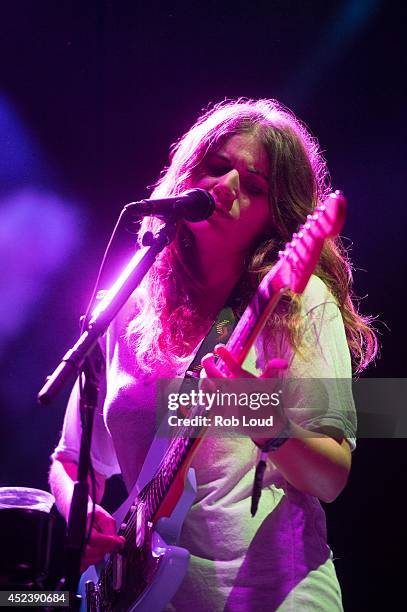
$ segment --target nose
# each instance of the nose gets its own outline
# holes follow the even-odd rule
[[[213,190],[215,198],[221,207],[227,212],[230,212],[236,200],[238,200],[240,192],[240,182],[239,175],[236,169],[232,169],[230,172],[218,178]]]

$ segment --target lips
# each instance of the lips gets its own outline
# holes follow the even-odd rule
[[[217,197],[214,194],[214,197],[216,209],[221,214],[230,217],[230,212],[233,206],[234,200],[229,200]]]
[[[231,217],[230,213],[223,208],[217,205],[215,209],[215,212],[219,215],[226,218],[230,219]]]

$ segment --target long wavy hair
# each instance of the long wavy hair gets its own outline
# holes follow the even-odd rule
[[[275,100],[254,100],[242,99],[220,102],[204,113],[184,136],[172,146],[169,166],[163,170],[152,194],[153,198],[178,194],[193,186],[202,169],[208,155],[220,149],[227,139],[236,134],[255,134],[267,152],[270,164],[269,189],[269,202],[272,219],[271,229],[267,227],[248,259],[246,268],[240,281],[234,292],[234,308],[239,314],[243,311],[260,280],[275,264],[279,251],[315,208],[330,192],[330,182],[328,170],[317,141],[291,111]],[[191,265],[193,261],[193,236],[187,227],[180,221],[175,241],[160,256],[135,296],[135,315],[128,325],[127,337],[137,356],[137,366],[141,373],[148,374],[169,363],[181,364],[208,329],[210,322],[199,310],[199,296],[202,289]],[[315,273],[327,286],[336,300],[343,318],[347,339],[356,373],[360,373],[377,354],[377,339],[371,324],[373,319],[359,314],[352,292],[352,267],[346,252],[339,238],[326,240]],[[266,335],[278,329],[286,333],[294,350],[298,350],[301,342],[301,298],[289,293],[271,317],[266,330]],[[150,219],[143,222],[139,235],[140,244],[146,231],[156,230],[159,221]]]

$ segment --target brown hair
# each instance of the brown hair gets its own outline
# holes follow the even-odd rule
[[[152,197],[178,194],[193,185],[208,154],[218,150],[227,138],[239,133],[255,133],[265,147],[270,161],[269,194],[272,217],[272,230],[266,228],[248,263],[247,268],[235,293],[239,296],[238,310],[243,310],[262,276],[269,271],[276,261],[278,252],[319,203],[327,196],[330,190],[329,174],[317,142],[305,127],[290,111],[275,100],[240,100],[220,102],[203,114],[193,126],[171,149],[171,163],[162,173],[155,187]],[[151,372],[158,364],[178,360],[191,353],[193,341],[201,337],[208,324],[198,313],[199,283],[184,263],[192,241],[188,228],[181,224],[175,241],[161,256],[146,278],[138,297],[138,314],[128,326],[128,337],[137,354],[137,363],[142,372]],[[321,278],[335,298],[342,314],[348,343],[353,359],[355,372],[360,373],[377,354],[377,342],[370,318],[358,313],[352,293],[352,267],[340,239],[328,239],[325,243],[315,274]],[[268,328],[283,327],[294,349],[298,349],[301,339],[300,297],[290,295],[271,318]],[[157,222],[149,220],[143,223],[140,236],[155,226]]]

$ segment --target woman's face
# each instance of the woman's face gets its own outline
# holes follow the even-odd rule
[[[204,161],[198,177],[190,186],[201,188],[210,192],[216,203],[215,213],[208,219],[198,223],[187,223],[194,236],[198,244],[205,241],[205,250],[209,247],[221,249],[226,254],[242,254],[251,248],[257,240],[271,225],[271,215],[269,205],[269,160],[265,149],[254,134],[237,134],[229,138],[218,151],[208,155]]]

